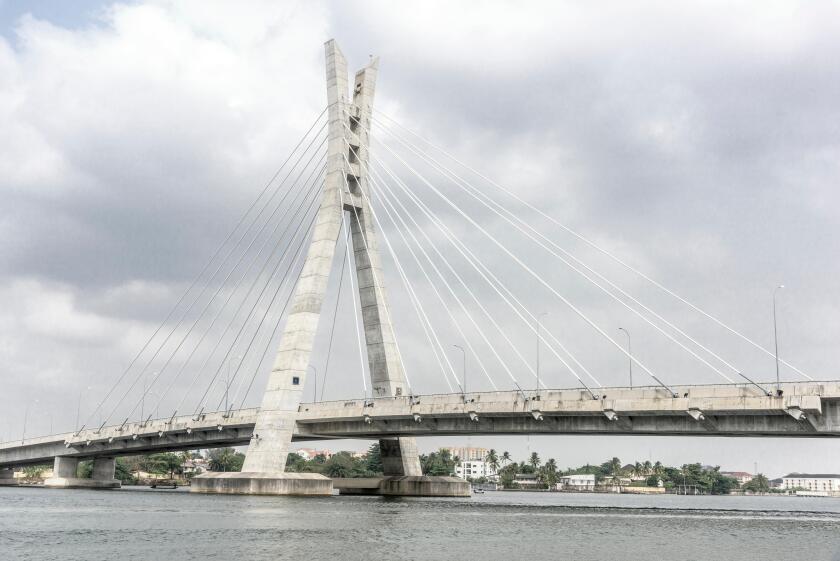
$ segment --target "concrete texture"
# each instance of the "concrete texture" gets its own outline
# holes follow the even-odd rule
[[[430,497],[471,497],[471,485],[461,478],[445,476],[386,476],[378,478],[360,478],[359,480],[351,478],[333,479],[333,486],[339,490],[340,494],[349,495],[417,496]]]
[[[840,438],[840,382],[782,383],[783,397],[770,397],[759,394],[753,386],[735,385],[673,386],[680,397],[676,399],[653,387],[601,388],[604,399],[594,400],[580,389],[544,390],[539,393],[511,391],[468,394],[466,405],[461,394],[449,394],[311,403],[301,404],[296,412],[292,441],[311,441],[342,438],[383,439],[411,436],[502,434],[637,434],[671,436],[817,437]],[[80,459],[249,444],[259,409],[246,409],[224,418],[224,412],[205,413],[197,420],[190,416],[152,421],[144,426],[130,423],[96,430],[33,438],[0,444],[0,469],[48,463],[58,456]],[[615,413],[615,420],[610,420],[606,412]]]
[[[11,469],[0,469],[0,486],[13,486],[18,484],[17,480],[14,477],[14,471]]]
[[[368,186],[366,176],[370,121],[378,64],[376,58],[355,75],[352,104],[348,100],[346,59],[334,40],[325,43],[328,119],[327,167],[321,201],[307,255],[293,296],[291,310],[280,338],[280,343],[243,466],[245,472],[275,474],[284,472],[288,448],[293,436],[313,345],[339,238],[343,233],[342,216],[349,209],[349,218],[373,396],[378,397],[408,395],[408,390],[388,311],[376,238],[366,203]],[[390,475],[420,475],[420,465],[415,443],[407,438],[380,442],[391,452],[385,471]],[[351,201],[348,208],[343,201]]]
[[[346,183],[344,160],[347,149],[344,133],[345,106],[347,102],[346,58],[333,40],[325,44],[328,103],[328,128],[327,167],[322,197],[308,251],[291,303],[291,311],[284,326],[274,364],[269,378],[243,468],[245,472],[275,474],[283,472],[307,375],[311,352],[319,321],[322,306],[340,232],[342,207],[339,191]]]
[[[50,488],[79,488],[102,489],[115,489],[121,487],[121,482],[114,478],[115,470],[115,457],[99,457],[94,459],[92,478],[78,478],[77,474],[79,459],[59,456],[54,459],[53,477],[44,480],[44,486]]]
[[[276,473],[230,472],[225,473],[211,472],[194,477],[191,481],[190,492],[202,493],[232,494],[255,495],[289,495],[312,496],[330,496],[333,492],[332,481],[320,474],[306,473]]]
[[[417,449],[415,438],[400,437],[392,439],[379,439],[382,465],[384,474],[390,476],[422,476],[422,471],[419,460],[419,453]]]
[[[461,394],[449,394],[311,403],[301,404],[296,413],[292,441],[311,441],[344,438],[383,439],[411,436],[502,434],[637,434],[671,436],[817,437],[840,438],[840,382],[782,383],[783,397],[764,397],[754,387],[735,385],[673,386],[680,398],[672,398],[653,387],[601,388],[605,399],[593,400],[581,389],[542,390],[538,399],[534,392],[492,392],[469,394],[465,405]],[[0,444],[0,469],[48,463],[58,456],[80,459],[249,444],[259,409],[246,409],[225,418],[223,412],[206,413],[196,420],[189,416],[153,421],[144,426],[130,423],[75,434],[69,433]],[[605,414],[611,411],[615,414],[614,422]]]

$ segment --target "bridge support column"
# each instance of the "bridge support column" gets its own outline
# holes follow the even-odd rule
[[[13,486],[18,484],[17,480],[14,477],[14,471],[11,469],[2,468],[0,471],[0,486]]]
[[[54,488],[66,488],[113,489],[121,487],[121,482],[115,478],[115,458],[95,458],[93,462],[93,472],[91,478],[80,478],[77,474],[79,459],[59,456],[54,459],[53,477],[46,479],[44,483],[45,487]]]
[[[333,479],[333,485],[343,495],[422,496],[429,497],[468,497],[471,493],[469,483],[461,478],[440,476],[423,476],[415,439],[411,437],[400,437],[402,438],[380,440],[380,452],[384,475],[383,477],[355,479]]]

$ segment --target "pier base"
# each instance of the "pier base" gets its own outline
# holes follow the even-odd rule
[[[343,495],[371,495],[394,496],[436,497],[471,497],[471,486],[468,482],[460,478],[448,476],[385,476],[370,478],[338,478],[333,480],[333,485]]]
[[[78,459],[65,457],[55,457],[53,476],[44,480],[44,486],[50,488],[79,489],[117,489],[121,487],[121,482],[114,478],[115,470],[115,458],[94,458],[92,478],[77,478]]]
[[[204,493],[260,495],[330,496],[333,492],[332,480],[320,474],[310,473],[284,473],[232,472],[210,472],[191,478],[190,492]]]
[[[14,478],[14,473],[12,469],[0,469],[0,486],[13,486],[18,485],[18,480]]]

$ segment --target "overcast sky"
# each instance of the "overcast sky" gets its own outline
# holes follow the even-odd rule
[[[828,2],[599,3],[597,9],[584,2],[340,2],[125,2],[0,2],[0,362],[2,369],[0,440],[20,437],[26,408],[30,409],[27,435],[72,429],[79,403],[84,418],[130,361],[325,105],[323,42],[334,36],[347,55],[351,72],[378,54],[381,58],[376,106],[768,348],[773,346],[772,293],[778,284],[780,355],[817,380],[836,379],[840,348],[840,66],[840,4]],[[618,456],[623,460],[697,461],[776,475],[791,471],[840,471],[840,443],[820,440],[577,437],[423,438],[421,450],[445,443],[494,447],[522,457],[531,449],[566,466]],[[505,226],[463,195],[456,200],[619,342],[621,325],[633,334],[634,354],[670,383],[719,383],[720,378]],[[544,291],[403,169],[407,181],[521,296],[605,386],[626,383],[627,360],[548,292]],[[514,211],[760,381],[775,379],[775,361],[567,237],[558,228],[513,204]],[[394,305],[395,323],[415,392],[447,391],[390,257],[385,257],[385,276]],[[350,321],[350,300],[341,304],[326,398],[359,397],[358,353]],[[488,288],[470,279],[529,361],[535,357],[535,341]],[[575,380],[546,349],[542,352],[544,382],[553,387],[575,387]],[[451,345],[461,341],[438,309],[441,337],[454,365],[461,359]],[[324,372],[326,337],[321,332],[313,364]],[[489,389],[470,356],[471,388]],[[499,386],[511,386],[498,365],[489,372]],[[519,367],[516,375],[523,386],[535,384]],[[783,366],[782,379],[798,380],[796,373]],[[434,302],[435,294],[420,286],[424,301]],[[261,390],[266,372],[258,371],[256,386]]]

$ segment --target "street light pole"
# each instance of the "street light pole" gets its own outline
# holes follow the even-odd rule
[[[314,390],[313,399],[313,403],[318,401],[317,400],[317,369],[313,364],[312,366],[311,364],[307,367],[312,369],[313,373]]]
[[[243,357],[240,355],[235,356],[237,357],[233,357],[228,360],[228,364],[226,381],[225,388],[225,415],[227,415],[228,409],[229,391],[230,383],[231,385],[230,376],[231,364],[233,360],[241,361]]]
[[[457,345],[452,345],[461,351],[463,359],[463,375],[462,373],[463,379],[462,389],[464,396],[464,400],[466,400],[466,354],[464,350],[461,346]]]
[[[148,389],[148,385],[147,383],[148,377],[143,379],[143,392],[141,396],[141,408],[140,423],[144,423],[145,420],[144,415],[144,411],[145,397]],[[154,379],[158,374],[158,372],[154,372],[149,376]]]
[[[26,424],[27,425],[29,409],[32,404],[38,403],[37,398],[31,402],[28,402],[25,409],[25,413],[23,425],[21,444],[25,443]]]
[[[83,393],[90,390],[92,386],[87,386],[85,389],[79,392],[79,396],[77,404],[77,409],[76,420],[75,424],[76,432],[78,433],[80,429],[79,425],[80,421],[80,410]]]
[[[540,386],[540,345],[541,339],[540,335],[541,325],[541,317],[548,315],[548,312],[541,312],[537,317],[537,328],[536,332],[537,338],[536,345],[537,343],[536,361],[536,365],[537,393],[539,396]]]
[[[628,348],[629,370],[629,374],[630,388],[632,389],[633,385],[632,372],[633,359],[632,358],[631,339],[629,331],[622,327],[619,327],[619,330],[624,332],[627,336]]]
[[[777,321],[776,306],[776,296],[779,289],[783,289],[785,285],[779,285],[774,289],[773,296],[773,318],[774,336],[775,354],[776,376],[777,395],[781,395],[780,382],[779,353],[778,352]]]

